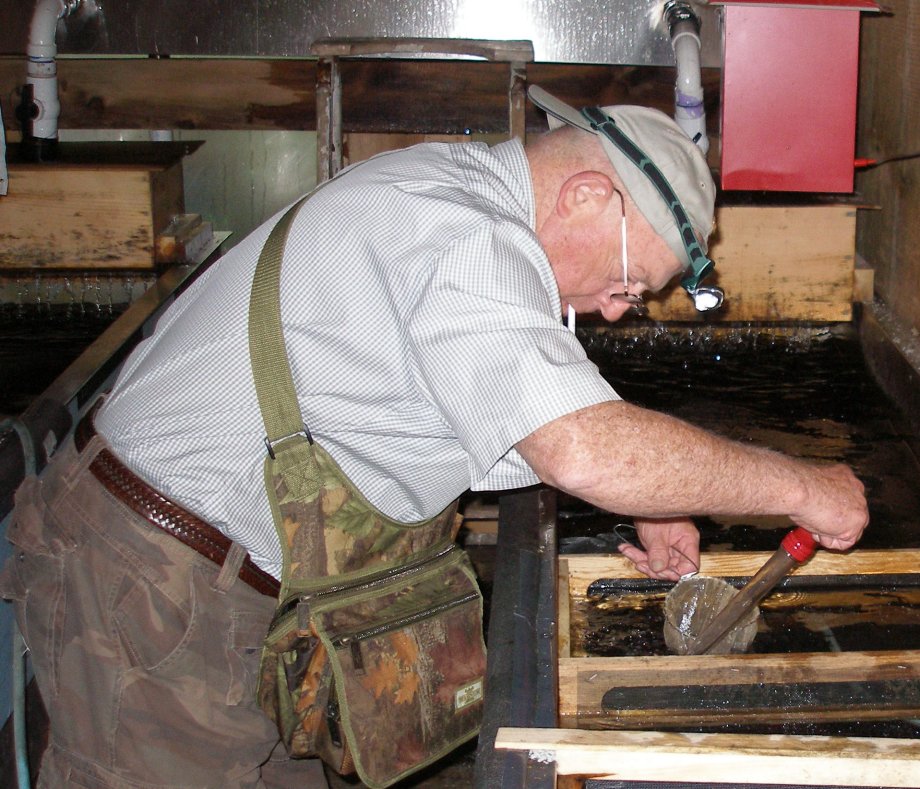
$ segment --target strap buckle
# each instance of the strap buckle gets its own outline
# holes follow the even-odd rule
[[[312,434],[304,422],[301,431],[297,431],[288,435],[272,440],[266,435],[263,440],[269,456],[273,461],[276,457],[274,450],[274,445],[298,435],[303,434],[311,446],[315,443]]]

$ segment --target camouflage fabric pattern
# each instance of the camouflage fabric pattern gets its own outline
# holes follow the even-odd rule
[[[315,634],[302,635],[295,626],[281,630],[282,637],[268,648],[262,662],[262,676],[259,688],[259,702],[276,724],[290,754],[296,757],[321,755],[324,761],[342,775],[355,771],[347,745],[331,725],[329,719],[330,704],[335,705],[335,690],[333,684],[333,675],[326,648]]]
[[[479,732],[486,658],[482,634],[481,598],[465,554],[458,548],[420,577],[352,598],[348,603],[320,604],[314,615],[324,645],[334,657],[332,662],[340,694],[339,705],[340,724],[354,748],[352,755],[361,778],[370,787],[385,787],[439,758]]]
[[[404,525],[374,510],[323,449],[296,436],[275,446],[275,457],[266,460],[266,483],[284,553],[281,605],[267,637],[260,672],[259,703],[276,724],[291,755],[318,756],[342,774],[356,768],[367,785],[383,787],[430,763],[477,733],[481,715],[482,678],[485,671],[481,594],[464,552],[452,545],[457,523],[455,502],[432,520]],[[367,640],[353,638],[363,630],[377,634]],[[398,749],[392,749],[394,732],[400,732]],[[338,642],[346,632],[347,650]]]
[[[298,436],[289,446],[278,445],[275,459],[266,458],[266,487],[274,493],[273,510],[277,529],[279,524],[285,563],[290,566],[283,575],[282,599],[291,591],[301,591],[324,586],[330,576],[337,576],[337,582],[347,582],[384,567],[399,565],[409,557],[451,540],[455,533],[456,500],[433,519],[413,524],[404,524],[387,517],[373,508],[322,448]]]

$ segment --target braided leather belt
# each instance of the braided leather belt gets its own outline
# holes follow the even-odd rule
[[[133,473],[109,449],[103,449],[90,464],[89,470],[110,493],[153,526],[164,531],[221,567],[232,544],[229,538],[214,527],[165,497]],[[276,579],[262,570],[247,556],[239,571],[239,579],[264,595],[277,597],[281,585]],[[74,434],[76,449],[81,452],[96,433],[93,423],[94,407],[79,423]]]

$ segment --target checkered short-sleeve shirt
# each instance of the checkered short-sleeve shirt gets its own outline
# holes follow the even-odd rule
[[[575,410],[617,397],[561,321],[561,303],[550,265],[534,233],[534,200],[527,158],[518,141],[490,147],[480,144],[427,144],[381,155],[346,171],[311,197],[299,211],[290,232],[282,266],[281,304],[285,343],[306,425],[374,506],[392,518],[411,523],[435,515],[464,490],[505,489],[533,484],[539,480],[512,447],[537,428]],[[248,352],[248,305],[253,274],[260,250],[280,213],[243,240],[182,294],[126,362],[95,423],[120,458],[142,478],[240,543],[263,569],[280,576],[281,554],[263,484],[264,430],[254,390]]]

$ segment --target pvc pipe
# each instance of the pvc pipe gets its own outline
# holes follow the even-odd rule
[[[31,21],[29,42],[27,48],[28,64],[26,85],[33,85],[33,101],[32,136],[39,139],[52,140],[57,139],[58,125],[57,121],[60,113],[55,57],[57,53],[55,39],[57,21],[68,13],[68,5],[62,0],[38,0]]]
[[[701,68],[699,26],[698,18],[686,2],[669,2],[665,9],[665,15],[668,21],[671,40],[677,64],[677,79],[675,89],[675,120],[684,131],[698,146],[704,154],[708,152],[709,142],[706,132],[706,123],[701,76]]]

